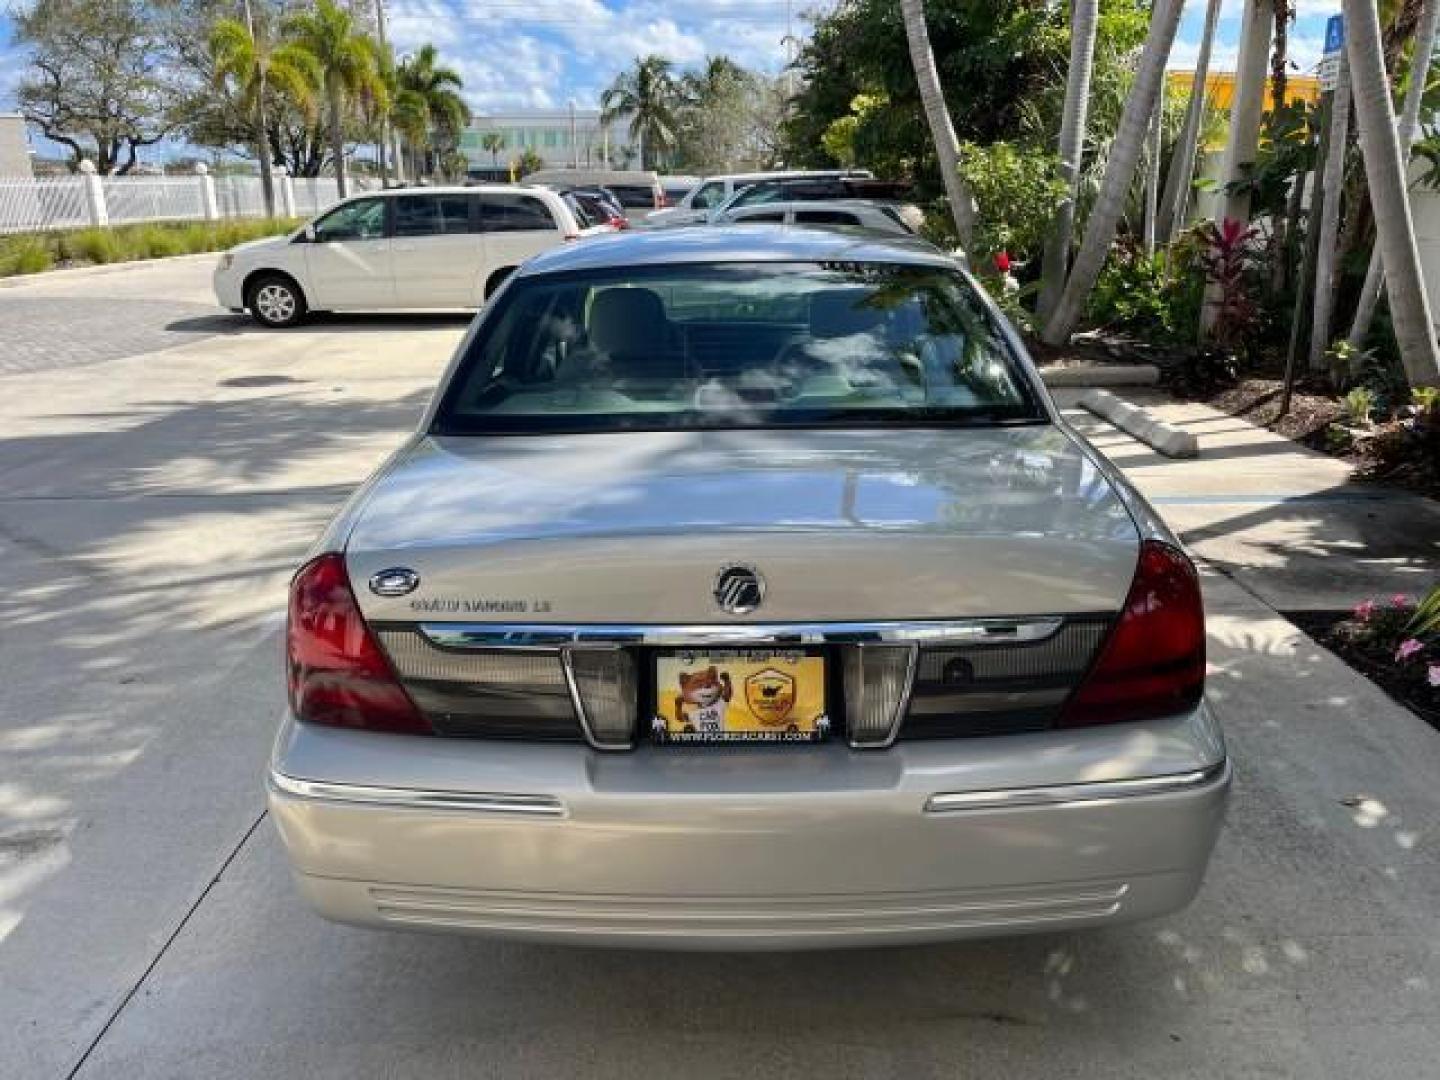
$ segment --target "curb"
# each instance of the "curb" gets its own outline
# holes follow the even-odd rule
[[[12,275],[0,279],[0,289],[23,287],[28,284],[104,275],[129,271],[142,266],[183,262],[204,259],[217,259],[224,251],[212,251],[175,256],[123,261],[105,264],[57,269],[30,274]]]
[[[1081,407],[1105,420],[1149,446],[1164,456],[1178,459],[1199,457],[1198,440],[1193,433],[1176,428],[1153,417],[1142,409],[1101,388],[1083,394],[1078,403]]]
[[[1046,386],[1054,388],[1114,387],[1131,386],[1157,386],[1160,378],[1159,369],[1153,364],[1081,364],[1062,367],[1040,367],[1040,375]]]

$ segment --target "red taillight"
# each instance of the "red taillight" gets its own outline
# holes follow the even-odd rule
[[[1187,555],[1162,541],[1144,540],[1141,546],[1137,569],[1120,617],[1086,678],[1066,703],[1058,726],[1073,727],[1152,718],[1181,713],[1196,706],[1202,697],[1205,673],[1204,619],[1198,576]]]
[[[299,570],[291,585],[287,634],[287,668],[291,711],[301,722],[410,734],[434,734],[431,727],[402,688],[364,620],[350,587],[343,556],[334,553],[319,556]]]

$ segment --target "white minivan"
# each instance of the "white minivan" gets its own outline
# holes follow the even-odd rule
[[[564,242],[612,229],[595,223],[567,197],[543,188],[520,185],[489,185],[473,187],[406,188],[358,194],[345,200],[292,234],[243,244],[223,254],[213,277],[218,303],[234,311],[249,310],[257,321],[272,328],[299,324],[308,312],[329,310],[426,309],[476,309],[525,259]]]

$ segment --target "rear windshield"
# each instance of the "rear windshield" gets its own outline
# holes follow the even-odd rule
[[[655,189],[649,186],[619,185],[607,185],[625,208],[653,208],[655,204]]]
[[[433,430],[443,434],[812,426],[987,424],[1041,421],[1046,416],[998,327],[964,277],[949,269],[885,264],[750,264],[736,263],[576,272],[516,279],[487,313],[444,395]]]

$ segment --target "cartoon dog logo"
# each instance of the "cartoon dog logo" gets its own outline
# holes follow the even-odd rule
[[[681,729],[688,733],[718,734],[724,732],[726,711],[733,695],[733,688],[728,672],[719,672],[716,666],[712,665],[698,672],[679,672],[680,695],[676,702],[676,720]]]

